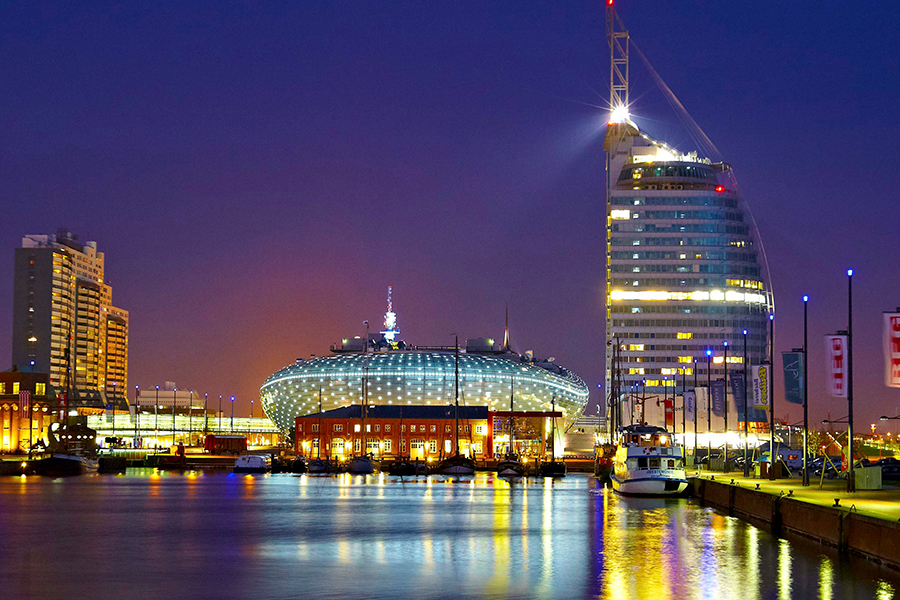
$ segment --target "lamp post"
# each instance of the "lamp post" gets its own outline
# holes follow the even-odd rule
[[[707,411],[708,425],[707,429],[708,443],[707,465],[710,470],[711,468],[711,444],[712,446],[711,437],[711,377],[712,355],[712,349],[707,349],[706,353],[707,355]]]
[[[235,397],[231,395],[230,401],[231,399],[231,413],[230,424],[231,434],[235,433],[234,432],[234,405]]]
[[[775,480],[775,457],[776,453],[775,446],[774,419],[774,318],[774,314],[770,313],[769,317],[770,323],[770,336],[769,377],[768,385],[769,389],[770,415],[770,441],[769,480]]]
[[[208,391],[204,395],[204,436],[208,434]]]
[[[847,269],[848,285],[848,388],[847,392],[848,404],[848,460],[849,464],[848,479],[848,492],[855,492],[854,467],[853,438],[853,425],[854,421],[853,408],[853,379],[852,326],[852,283],[853,269]]]
[[[808,467],[808,361],[808,316],[807,312],[809,296],[805,294],[802,299],[803,303],[804,326],[803,343],[803,372],[802,376],[803,396],[803,421],[804,425],[803,442],[803,463],[802,486],[810,486]]]
[[[221,434],[221,430],[222,408],[222,395],[219,395],[218,419],[217,432],[217,433]]]
[[[748,363],[747,340],[748,330],[743,328],[743,378],[744,382],[743,389],[743,410],[744,416],[743,439],[743,477],[749,477],[749,463],[747,459],[748,445],[748,437],[749,419],[747,399],[748,393]]]
[[[728,463],[728,445],[727,441],[728,425],[728,403],[727,399],[728,393],[728,374],[727,359],[728,343],[727,340],[723,342],[723,357],[724,379],[724,424],[724,451],[723,456],[724,460],[723,465],[723,472],[729,472]]]
[[[686,405],[685,401],[686,387],[686,376],[685,369],[683,368],[681,369],[682,381],[682,425],[683,443],[683,447],[686,447]]]
[[[117,382],[113,381],[113,397],[112,420],[112,436],[115,440],[115,412],[116,390]],[[114,440],[112,444],[116,444]],[[112,446],[111,449],[112,451]]]

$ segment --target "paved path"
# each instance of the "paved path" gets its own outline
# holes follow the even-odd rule
[[[841,507],[849,509],[853,505],[860,514],[895,521],[900,520],[900,487],[894,482],[886,483],[883,490],[868,490],[851,493],[846,492],[846,480],[825,480],[822,489],[819,488],[819,479],[812,480],[809,487],[802,486],[800,478],[790,479],[778,479],[773,481],[753,478],[745,478],[739,473],[725,473],[704,471],[699,476],[707,479],[712,478],[717,482],[729,484],[733,479],[736,484],[746,488],[755,489],[758,483],[760,491],[777,495],[781,493],[786,495],[792,492],[792,498],[823,506],[833,507],[835,498],[839,498]]]

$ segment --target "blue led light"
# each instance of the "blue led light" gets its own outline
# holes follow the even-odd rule
[[[848,277],[852,277],[853,273],[853,269],[848,269],[847,272]]]
[[[748,334],[748,330],[746,329],[743,330],[743,335],[747,336],[746,335]]]
[[[712,350],[710,349],[709,348],[706,352],[707,356],[711,356],[712,354]]]
[[[808,295],[804,295],[803,298],[802,297],[804,303],[808,302],[809,298],[809,296]]]

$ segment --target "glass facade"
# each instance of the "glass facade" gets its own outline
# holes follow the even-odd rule
[[[713,380],[724,377],[723,347],[728,342],[728,373],[742,373],[744,329],[748,330],[747,343],[748,362],[755,364],[766,358],[768,317],[773,305],[757,235],[744,203],[735,190],[730,166],[683,154],[673,161],[668,150],[632,126],[608,132],[607,281],[607,347],[619,349],[619,363],[623,395],[635,390],[661,396],[666,388],[679,387],[684,375],[690,388],[696,375],[701,386],[707,385],[707,350],[713,350],[709,376]],[[610,351],[607,357],[607,387],[611,382],[613,365]]]
[[[454,401],[455,389],[455,356],[453,352],[399,350],[373,353],[350,353],[299,361],[280,370],[268,378],[260,390],[262,403],[267,415],[284,431],[291,430],[295,417],[317,412],[320,395],[323,411],[363,402],[364,387],[368,387],[368,404],[445,405]],[[501,355],[461,353],[459,357],[459,392],[461,405],[486,406],[493,410],[508,410],[511,392],[514,397],[514,406],[516,411],[550,411],[554,395],[557,408],[567,418],[577,418],[588,399],[588,388],[579,376],[553,363],[546,366],[524,361],[516,354]]]

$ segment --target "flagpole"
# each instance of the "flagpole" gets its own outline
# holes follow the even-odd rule
[[[802,374],[803,396],[804,430],[803,439],[803,469],[802,486],[810,486],[808,467],[808,372],[808,323],[807,312],[809,296],[804,294],[803,299],[804,324],[803,359],[803,376]]]
[[[723,343],[724,390],[723,394],[724,398],[724,434],[723,473],[729,473],[728,460],[728,445],[727,441],[728,423],[728,404],[727,400],[728,390],[728,374],[727,359],[728,343],[726,339]]]
[[[748,329],[743,329],[743,374],[744,383],[743,396],[744,427],[743,436],[744,440],[743,457],[743,477],[749,477],[749,463],[747,459],[749,418],[747,401],[748,389],[748,367],[747,344],[747,339]]]
[[[774,318],[774,314],[769,314],[770,326],[770,338],[769,375],[767,383],[770,408],[770,435],[769,480],[775,480],[775,463],[774,459],[776,453],[775,448],[774,419]]]

